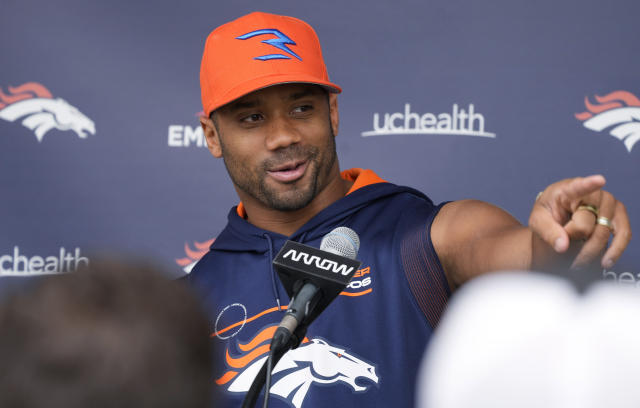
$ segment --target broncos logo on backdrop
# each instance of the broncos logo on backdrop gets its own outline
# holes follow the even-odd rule
[[[54,128],[64,131],[70,130],[75,132],[79,138],[86,138],[88,134],[95,134],[95,125],[93,121],[83,114],[77,108],[60,98],[54,98],[49,90],[42,85],[34,82],[30,82],[16,87],[8,87],[9,94],[5,94],[0,87],[0,118],[12,122],[22,118],[22,124],[34,132],[39,143],[47,132]]]
[[[183,271],[188,274],[199,260],[208,252],[211,245],[215,240],[215,238],[202,242],[194,241],[194,246],[196,249],[194,250],[189,247],[188,243],[185,242],[184,249],[186,257],[180,258],[175,260],[178,265],[182,267]]]
[[[574,115],[577,119],[583,121],[583,125],[588,129],[599,132],[610,128],[609,134],[622,142],[630,153],[633,147],[640,139],[640,99],[631,93],[626,91],[615,91],[603,96],[595,96],[597,103],[593,105],[586,96],[585,99],[585,104],[587,111]]]
[[[368,386],[358,385],[357,380],[361,378],[367,379],[376,384],[379,380],[374,366],[349,353],[342,347],[332,345],[324,339],[317,337],[311,339],[305,338],[299,347],[286,353],[278,363],[272,373],[272,385],[269,393],[280,397],[292,406],[298,408],[302,407],[308,391],[313,384],[343,384],[352,388],[354,392],[367,392]],[[246,344],[237,342],[238,356],[233,356],[226,349],[226,363],[228,370],[215,382],[221,386],[225,386],[227,391],[235,393],[247,393],[254,379],[267,358],[271,339],[278,325],[273,325],[262,330],[251,340]]]

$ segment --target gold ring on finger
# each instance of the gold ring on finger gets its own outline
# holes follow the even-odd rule
[[[599,217],[598,208],[592,205],[584,204],[578,207],[576,211],[583,210],[589,211],[590,212],[596,216],[597,219],[598,215]]]
[[[597,224],[602,225],[612,230],[613,230],[613,226],[609,218],[598,216],[596,222]]]

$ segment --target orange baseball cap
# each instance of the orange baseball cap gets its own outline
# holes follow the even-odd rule
[[[341,88],[329,81],[318,38],[312,27],[305,22],[296,18],[259,12],[254,12],[218,27],[210,33],[206,41],[201,64],[200,77],[201,93],[204,112],[207,116],[216,109],[238,98],[257,90],[273,85],[287,83],[308,83],[320,85],[330,92],[341,93]]]

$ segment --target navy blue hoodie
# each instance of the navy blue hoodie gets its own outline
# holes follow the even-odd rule
[[[348,226],[359,235],[361,244],[357,259],[363,262],[350,284],[311,325],[301,346],[287,353],[273,371],[270,407],[413,407],[416,375],[422,354],[450,294],[443,270],[430,240],[431,223],[441,206],[435,206],[430,199],[416,190],[385,182],[369,170],[352,169],[342,173],[344,177],[356,180],[349,193],[317,214],[290,237],[261,229],[247,222],[235,206],[229,213],[227,225],[187,278],[203,298],[212,322],[212,339],[218,352],[215,359],[215,385],[222,399],[216,402],[215,407],[238,407],[267,355],[270,339],[290,300],[272,268],[272,260],[287,239],[318,247],[323,236],[338,226]]]

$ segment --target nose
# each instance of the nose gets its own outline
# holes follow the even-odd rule
[[[288,119],[280,116],[271,119],[266,130],[265,144],[267,149],[274,150],[287,147],[300,141],[300,134],[296,128]]]

